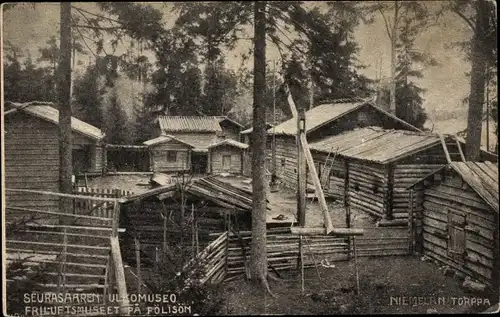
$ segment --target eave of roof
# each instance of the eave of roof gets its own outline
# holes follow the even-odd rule
[[[53,103],[49,102],[42,102],[36,101],[24,103],[19,103],[7,101],[4,103],[11,105],[13,108],[5,112],[4,115],[9,115],[19,111],[58,125],[59,123],[59,110],[53,107]],[[103,139],[105,135],[102,130],[73,116],[71,118],[71,127],[72,131],[93,139],[99,141]]]

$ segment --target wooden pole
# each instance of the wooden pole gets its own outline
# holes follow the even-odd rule
[[[439,134],[440,139],[443,150],[445,154],[446,159],[448,164],[451,164],[452,161],[446,145],[444,138],[442,134]]]
[[[301,146],[303,147],[303,151],[306,158],[307,165],[314,185],[317,197],[324,215],[324,221],[326,228],[326,234],[330,233],[334,230],[331,218],[323,191],[311,153],[309,149],[308,143],[306,137],[306,132],[300,135]],[[299,116],[294,102],[288,87],[285,85],[285,91],[288,95],[287,99],[292,113],[295,118]]]
[[[58,117],[59,133],[59,190],[61,193],[72,194],[72,153],[71,120],[71,31],[71,3],[62,2],[60,5],[60,57],[58,71],[58,97],[59,119]],[[72,201],[63,197],[59,202],[60,213],[71,213]],[[60,224],[64,224],[68,220],[62,216],[59,219]]]
[[[272,145],[272,164],[273,182],[276,182],[275,181],[277,171],[276,152],[276,139],[275,135],[276,117],[276,99],[275,101],[276,81],[275,79],[276,75],[276,63],[274,59],[273,61],[273,124]],[[274,183],[272,184],[275,185]]]
[[[349,163],[347,159],[346,158],[344,166],[345,168],[344,190],[344,206],[346,214],[346,227],[349,228],[351,227],[351,216],[350,211],[349,190],[350,183],[349,168]],[[351,240],[349,236],[347,239],[348,257],[349,260],[351,257]]]
[[[303,145],[301,141],[301,135],[305,133],[305,112],[301,110],[297,119],[297,165],[297,180],[298,184],[297,195],[297,218],[299,226],[304,227],[305,225],[306,199],[307,179],[307,167],[304,152]]]
[[[353,241],[353,248],[354,254],[355,268],[356,280],[357,294],[359,295],[361,293],[360,290],[359,271],[358,269],[357,256],[357,251],[355,237],[352,237]]]
[[[137,292],[140,293],[141,293],[142,280],[141,268],[140,249],[141,251],[140,245],[140,241],[136,238],[138,237],[134,237],[135,247],[136,261],[137,281]]]
[[[465,162],[466,162],[466,159],[462,150],[462,148],[460,142],[455,134],[454,138],[456,142],[458,150],[459,150],[460,156],[462,161]]]
[[[110,238],[111,250],[113,260],[115,276],[118,288],[120,315],[124,315],[128,316],[130,313],[128,309],[129,305],[124,269],[122,261],[121,253],[118,239],[117,235]]]

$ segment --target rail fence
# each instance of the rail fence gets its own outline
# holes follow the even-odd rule
[[[411,254],[412,246],[407,227],[379,227],[375,228],[363,228],[365,232],[364,236],[354,238],[350,237],[340,237],[320,235],[303,237],[303,262],[305,267],[312,267],[327,263],[338,261],[346,261],[354,258],[354,251],[361,257],[399,256]],[[217,283],[227,278],[231,278],[238,275],[247,273],[250,259],[251,231],[229,232],[210,234],[218,237],[198,255],[198,259],[206,259],[205,266],[206,275],[203,280],[213,283]],[[267,230],[267,253],[269,268],[273,270],[282,270],[298,268],[300,239],[298,235],[291,233],[289,228],[277,228]]]
[[[41,268],[44,280],[33,285],[44,291],[68,293],[91,292],[99,295],[99,300],[95,305],[104,307],[119,306],[120,315],[128,314],[127,288],[118,237],[118,227],[120,204],[117,198],[88,196],[22,189],[6,189],[6,254],[7,264],[22,265],[25,269]],[[108,217],[74,213],[71,202],[86,201],[86,205],[105,203],[111,206],[112,211]],[[35,201],[62,201],[67,203],[67,210],[55,205],[43,205],[36,207],[25,203]],[[118,303],[111,303],[107,300],[111,294],[117,294],[122,301]],[[15,284],[7,283],[7,292]],[[36,272],[36,270],[27,270],[26,272]],[[25,200],[17,199],[26,196]]]

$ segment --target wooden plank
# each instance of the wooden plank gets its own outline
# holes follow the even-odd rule
[[[451,158],[449,153],[444,139],[442,134],[439,134],[439,136],[443,150],[445,154],[448,164],[451,164],[452,162]]]
[[[79,195],[67,194],[52,192],[38,190],[18,189],[9,188],[5,188],[6,193],[7,192],[13,192],[28,193],[52,196],[69,198],[84,199],[89,199],[95,201],[102,201],[113,202],[117,200],[115,199],[106,198],[94,197],[90,198],[87,196]]]
[[[452,166],[459,171],[461,175],[475,190],[488,204],[491,204],[491,206],[495,211],[499,211],[498,194],[498,185],[495,192],[494,184],[482,182],[480,178],[475,174],[471,173],[470,169],[465,167],[460,164],[453,164]]]
[[[363,235],[365,231],[361,228],[332,228],[334,229],[328,232],[326,228],[316,227],[303,228],[299,227],[291,227],[290,229],[293,234],[304,235],[319,235],[323,234],[327,235],[340,236]]]
[[[334,229],[332,221],[321,185],[311,153],[308,144],[305,133],[300,135],[299,140],[303,146],[304,152],[306,159],[311,175],[319,202],[323,212],[326,229],[326,234],[330,233]],[[288,90],[287,84],[285,85],[287,93],[287,98],[292,114],[294,118],[298,118],[298,114],[297,109],[294,102],[291,94]]]
[[[456,142],[458,150],[459,150],[460,155],[462,162],[466,162],[466,159],[462,150],[462,148],[459,140],[458,139],[456,135],[454,135],[454,138]]]
[[[113,236],[110,238],[112,261],[113,261],[115,277],[117,284],[118,290],[120,311],[120,315],[124,315],[128,316],[130,314],[128,308],[129,303],[124,270],[118,238],[117,236]]]

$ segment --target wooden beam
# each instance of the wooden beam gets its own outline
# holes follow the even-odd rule
[[[326,228],[326,233],[328,234],[334,230],[331,218],[325,198],[321,185],[314,163],[308,144],[306,137],[306,133],[300,134],[300,141],[302,145],[306,159],[307,163],[314,185],[317,197],[323,212],[324,216],[324,220]],[[297,109],[294,102],[288,87],[284,86],[288,96],[287,99],[292,113],[295,118],[299,117],[298,116]]]
[[[307,178],[307,167],[304,155],[304,152],[302,144],[300,141],[301,134],[305,134],[305,112],[301,110],[297,119],[297,153],[298,157],[297,162],[298,165],[297,170],[297,182],[298,186],[297,191],[297,219],[300,227],[305,227],[306,198]]]
[[[444,138],[442,134],[439,134],[440,139],[446,158],[448,164],[451,164],[452,161],[451,160],[450,155],[447,148]]]
[[[115,236],[110,237],[111,251],[114,269],[115,274],[115,278],[117,285],[119,298],[118,302],[120,307],[120,315],[124,315],[129,316],[129,309],[128,311],[129,304],[129,300],[128,300],[126,283],[124,270],[119,243],[118,237]]]
[[[465,162],[466,162],[466,159],[461,146],[460,142],[457,137],[458,136],[454,135],[454,138],[456,142],[458,150],[459,150],[460,156],[462,161]]]
[[[69,194],[54,192],[35,190],[23,189],[19,189],[5,188],[5,191],[12,192],[16,192],[29,193],[50,196],[63,197],[68,198],[72,198],[88,200],[96,201],[113,202],[117,201],[117,199],[113,198],[108,198],[92,196],[79,195]]]
[[[327,235],[340,236],[344,236],[363,235],[365,231],[361,228],[334,228],[331,232],[327,232],[325,228],[319,227],[310,227],[306,228],[298,227],[291,227],[290,230],[292,234],[304,235],[308,236],[317,235]]]

